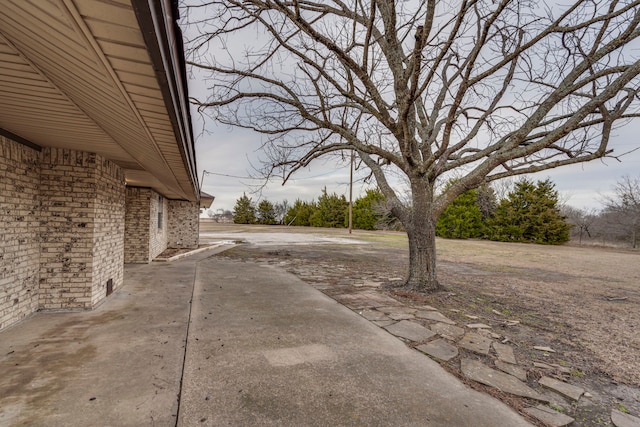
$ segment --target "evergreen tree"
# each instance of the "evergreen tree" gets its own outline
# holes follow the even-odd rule
[[[523,179],[515,184],[514,190],[508,194],[507,198],[499,202],[492,223],[491,239],[500,241],[529,242],[543,244],[561,244],[568,241],[570,225],[566,222],[558,207],[558,193],[555,189],[555,185],[549,180],[539,181],[535,185],[531,180]]]
[[[338,196],[336,193],[328,194],[325,187],[317,203],[317,208],[310,218],[310,225],[316,227],[338,228],[345,227],[345,222],[347,217],[348,203],[344,195]]]
[[[474,189],[466,191],[454,199],[452,203],[448,206],[440,216],[436,224],[436,235],[441,237],[458,239],[479,238],[485,236],[485,224],[482,212],[478,203],[478,191]]]
[[[276,213],[274,205],[269,201],[264,199],[258,204],[257,213],[257,221],[259,224],[272,225],[277,223],[276,218]]]
[[[254,224],[256,221],[255,208],[252,202],[251,198],[247,197],[243,192],[243,196],[236,200],[236,202],[233,213],[233,219],[234,223],[239,224]]]
[[[357,199],[353,204],[353,229],[374,230],[382,217],[380,214],[380,209],[375,209],[380,205],[384,203],[385,199],[382,193],[377,189],[371,189],[366,191],[365,196]]]
[[[310,226],[310,218],[314,213],[316,209],[316,205],[314,201],[309,202],[305,202],[299,199],[297,199],[292,207],[288,209],[288,210],[284,217],[284,225],[305,226]]]

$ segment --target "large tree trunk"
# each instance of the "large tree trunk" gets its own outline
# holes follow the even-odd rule
[[[410,289],[427,292],[431,292],[443,289],[437,280],[436,269],[435,232],[435,221],[433,217],[433,190],[429,185],[412,185],[412,208],[405,226],[409,242],[409,253],[410,261],[408,278],[405,286]]]

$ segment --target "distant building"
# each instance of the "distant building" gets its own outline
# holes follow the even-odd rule
[[[124,263],[147,263],[168,247],[196,247],[198,243],[198,219],[201,200],[189,110],[181,34],[177,25],[177,2],[166,0],[74,0],[39,0],[34,2],[4,1],[0,10],[0,330],[38,310],[91,309],[123,284]]]

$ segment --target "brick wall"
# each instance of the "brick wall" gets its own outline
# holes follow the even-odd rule
[[[151,194],[150,201],[151,201],[150,210],[149,248],[149,261],[156,257],[167,248],[167,240],[168,236],[167,231],[167,215],[168,205],[167,199],[161,196],[153,190],[150,190]],[[161,223],[160,222],[159,212],[163,213]]]
[[[124,263],[147,263],[150,261],[149,254],[149,245],[150,215],[149,215],[151,191],[149,188],[131,187],[126,187],[125,234],[125,241],[124,239],[125,250]]]
[[[37,310],[88,309],[95,307],[106,296],[108,280],[112,281],[114,291],[123,284],[123,262],[148,262],[164,250],[170,240],[173,247],[195,247],[198,243],[198,203],[168,200],[147,188],[126,188],[122,169],[97,154],[64,149],[46,148],[40,152],[0,136],[0,329],[5,328]],[[163,221],[159,227],[159,210]]]
[[[38,306],[39,257],[38,221],[39,203],[39,152],[0,136],[0,329],[5,328],[37,310]]]
[[[68,150],[52,149],[45,149],[42,154],[40,191],[41,196],[40,234],[41,238],[40,299],[40,307],[46,309],[79,308],[91,308],[91,287],[86,285],[91,283],[92,267],[91,259],[93,243],[92,237],[94,204],[96,188],[95,181],[95,167],[96,155],[87,153],[75,153]]]
[[[40,257],[40,307],[46,309],[91,308],[104,296],[103,292],[105,277],[114,278],[114,289],[122,284],[122,266],[115,266],[123,262],[124,250],[123,243],[113,243],[123,236],[124,206],[124,178],[120,169],[96,154],[63,149],[45,148],[42,153],[40,187],[41,204],[40,225],[41,252]]]
[[[91,303],[93,307],[107,295],[107,281],[111,279],[113,291],[123,285],[124,255],[125,199],[125,186],[124,175],[121,169],[110,161],[99,157],[96,166],[96,197],[95,201],[93,238],[92,295]]]
[[[173,200],[169,200],[168,231],[168,244],[170,248],[194,248],[198,246],[199,240],[199,204],[196,202]]]
[[[125,263],[148,263],[167,248],[167,199],[161,196],[150,188],[127,187],[126,193],[125,246]],[[161,206],[163,219],[160,228],[158,215]]]

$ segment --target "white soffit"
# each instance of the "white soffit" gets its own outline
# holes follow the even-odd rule
[[[41,147],[58,147],[97,153],[121,166],[130,185],[151,187],[172,199],[198,200],[194,159],[186,160],[181,138],[174,129],[152,60],[131,2],[127,0],[17,0],[2,2],[0,9],[0,127]],[[182,126],[190,130],[190,124],[183,121]]]

